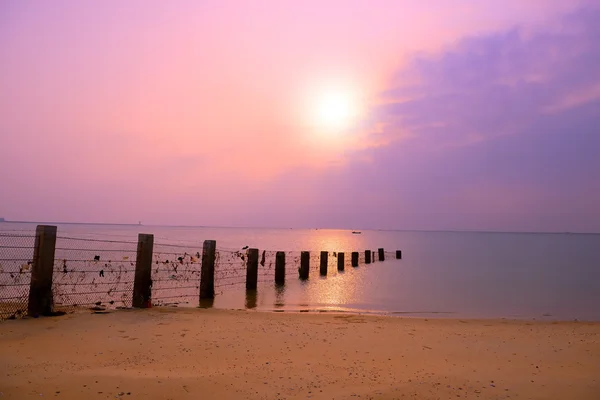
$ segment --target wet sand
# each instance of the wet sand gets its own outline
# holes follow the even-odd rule
[[[240,311],[154,308],[149,310],[125,310],[102,314],[81,313],[57,317],[0,322],[0,399],[308,399],[416,399],[600,399],[600,323],[485,320],[420,319],[355,315],[267,313]]]

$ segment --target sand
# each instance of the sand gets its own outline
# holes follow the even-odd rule
[[[102,314],[81,313],[57,317],[0,322],[0,399],[295,399],[476,399],[600,399],[600,323],[481,320],[421,319],[355,315],[268,313],[241,311],[154,308],[149,310],[125,310]]]

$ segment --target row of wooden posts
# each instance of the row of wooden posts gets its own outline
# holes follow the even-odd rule
[[[33,316],[53,314],[52,278],[53,274],[57,230],[57,226],[39,225],[36,229],[36,233],[28,307],[28,314]],[[132,307],[145,308],[150,306],[151,299],[152,279],[151,274],[154,238],[153,234],[139,234],[138,239],[132,303]],[[199,301],[214,299],[215,294],[215,278],[216,240],[204,240],[201,264]],[[251,248],[247,250],[246,271],[246,290],[256,290],[258,281],[259,249]],[[286,273],[285,266],[285,252],[277,251],[275,259],[275,284],[284,286]],[[300,257],[299,278],[305,280],[309,278],[310,251],[302,251]],[[329,252],[323,250],[320,254],[320,276],[326,276],[328,268],[328,258]],[[338,271],[344,271],[345,253],[337,252],[337,265]],[[375,261],[375,251],[365,250],[365,265]],[[359,263],[359,252],[351,252],[351,266],[357,267]],[[385,251],[380,247],[377,252],[378,261],[385,261]],[[396,259],[402,259],[402,251],[396,250]]]

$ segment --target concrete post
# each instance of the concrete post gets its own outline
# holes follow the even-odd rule
[[[152,283],[151,274],[153,247],[153,234],[139,234],[136,260],[136,264],[132,302],[132,306],[138,308],[147,308],[151,306],[151,293]]]
[[[203,244],[202,262],[201,266],[200,289],[199,299],[202,304],[205,299],[213,299],[215,295],[214,284],[214,273],[215,263],[216,245],[216,241],[212,240],[205,240]]]
[[[259,253],[258,249],[250,248],[248,251],[247,263],[246,286],[246,290],[257,290],[258,272],[258,261]]]
[[[328,252],[326,251],[321,251],[320,256],[320,275],[323,276],[327,276],[328,266]]]
[[[57,226],[39,225],[36,228],[34,255],[32,266],[28,307],[28,315],[35,317],[42,315],[51,315],[53,311],[53,301],[52,284],[54,260],[57,231]]]
[[[275,283],[278,285],[284,285],[285,283],[285,252],[279,250],[276,254],[275,278]]]
[[[299,272],[299,278],[305,280],[309,278],[309,273],[310,253],[307,251],[302,251],[301,254]]]
[[[344,271],[344,261],[345,263],[344,256],[345,256],[343,252],[339,252],[338,254],[337,252],[337,267],[338,271]]]
[[[359,263],[359,253],[357,252],[352,252],[351,257],[351,263],[352,267],[358,267]]]

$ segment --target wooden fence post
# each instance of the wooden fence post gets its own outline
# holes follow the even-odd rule
[[[252,248],[248,249],[247,262],[246,287],[247,290],[257,290],[258,270],[258,263],[259,253],[258,249]]]
[[[345,263],[344,256],[344,252],[338,252],[337,255],[337,267],[338,271],[344,271],[344,261]]]
[[[359,261],[359,253],[357,252],[352,252],[351,257],[351,263],[352,267],[358,267]]]
[[[201,301],[208,299],[213,299],[215,294],[214,285],[214,273],[215,263],[216,245],[216,241],[212,240],[205,240],[203,246],[200,284],[200,291],[199,300]]]
[[[134,282],[132,302],[132,306],[136,308],[147,308],[151,306],[151,293],[152,283],[151,274],[153,247],[153,234],[138,234],[138,241]]]
[[[321,251],[320,256],[320,275],[323,276],[327,276],[328,266],[328,252],[326,251]]]
[[[285,252],[279,250],[276,254],[275,277],[275,283],[278,285],[284,285],[285,283]]]
[[[245,307],[248,309],[252,309],[256,308],[257,304],[257,291],[255,290],[248,290],[246,291],[245,302]]]
[[[402,251],[400,250],[396,250],[396,259],[401,259],[402,257]]]
[[[378,257],[380,261],[384,261],[385,259],[384,248],[379,248],[378,251]]]
[[[376,260],[377,262],[376,256],[376,252],[373,250],[371,250],[371,261],[373,264]]]
[[[370,264],[371,262],[371,251],[369,250],[365,250],[365,264]]]
[[[57,226],[37,225],[36,230],[34,253],[34,257],[32,261],[32,267],[28,306],[28,315],[35,317],[42,315],[51,315],[53,311],[53,301],[52,282],[57,230]]]
[[[299,278],[305,280],[309,278],[309,273],[310,253],[307,251],[302,251],[301,253],[300,262],[300,266],[298,270],[299,272]]]

